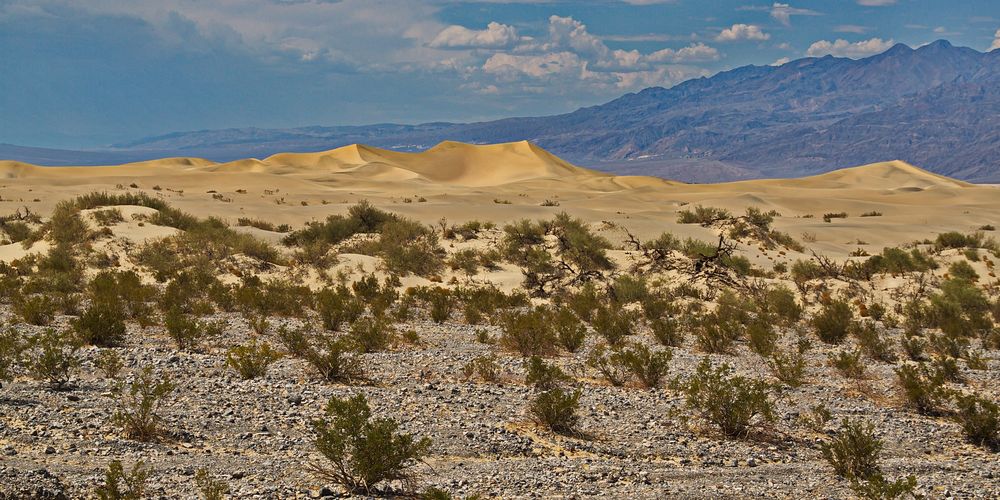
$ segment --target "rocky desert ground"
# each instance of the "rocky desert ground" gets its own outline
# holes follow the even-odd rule
[[[1000,495],[1000,385],[1000,295],[998,289],[1000,187],[960,182],[896,161],[839,170],[813,177],[689,185],[650,177],[618,177],[578,168],[527,142],[480,146],[446,142],[424,153],[398,153],[358,145],[320,153],[291,154],[219,164],[189,157],[109,167],[45,167],[0,161],[0,498],[314,498],[344,496],[446,498],[994,498]]]

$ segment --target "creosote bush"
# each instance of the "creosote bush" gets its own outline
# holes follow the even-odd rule
[[[495,383],[500,380],[502,370],[496,360],[496,356],[489,356],[483,355],[475,358],[463,366],[463,375],[468,380],[477,377],[484,382],[491,383]]]
[[[832,440],[821,445],[823,455],[833,468],[835,473],[851,482],[851,488],[860,498],[883,499],[893,499],[912,493],[916,486],[916,477],[910,476],[893,481],[886,480],[878,463],[883,446],[883,442],[874,435],[874,425],[848,419],[843,419],[842,428]]]
[[[363,373],[350,340],[319,332],[312,332],[306,327],[292,329],[282,326],[277,330],[277,336],[289,353],[308,362],[324,380],[331,382],[338,382],[349,383],[362,377]]]
[[[228,352],[226,362],[231,367],[245,380],[261,377],[265,375],[269,366],[276,361],[281,358],[281,353],[275,350],[266,342],[259,342],[254,338],[249,343],[231,348]]]
[[[431,443],[430,439],[425,437],[418,439],[409,434],[398,432],[399,424],[394,420],[387,418],[374,418],[364,395],[358,394],[349,398],[331,398],[327,405],[324,417],[313,422],[316,447],[328,463],[314,465],[313,470],[321,477],[339,484],[349,493],[370,494],[376,492],[379,485],[385,482],[400,481],[405,483],[411,479],[410,469],[428,454]]]
[[[126,438],[141,441],[152,441],[157,439],[164,433],[161,428],[162,418],[158,413],[162,406],[167,403],[167,398],[174,390],[175,386],[166,374],[158,375],[154,374],[152,367],[146,366],[127,386],[120,384],[115,390],[119,399],[118,408],[112,416],[112,422],[122,428],[123,433]]]
[[[1000,405],[986,398],[976,394],[955,394],[955,400],[958,410],[955,416],[956,421],[962,426],[963,433],[969,442],[981,446],[987,447],[995,450],[1000,449]]]
[[[140,500],[145,497],[146,484],[150,473],[149,467],[142,461],[136,462],[130,470],[126,471],[122,463],[118,460],[111,460],[105,473],[105,483],[95,489],[95,495],[100,500]]]
[[[895,371],[897,379],[907,405],[924,415],[935,415],[940,413],[951,392],[945,385],[945,374],[936,370],[930,370],[926,365],[922,364],[904,364],[898,367]]]
[[[579,400],[582,394],[580,390],[569,391],[556,387],[537,395],[530,403],[528,411],[532,419],[537,423],[558,434],[571,435],[576,433],[579,420],[577,413],[579,406]]]
[[[673,354],[671,350],[653,351],[641,344],[636,344],[621,351],[621,360],[624,365],[643,387],[650,389],[660,388],[663,378],[667,375]]]
[[[543,359],[537,356],[533,356],[527,359],[526,368],[525,383],[541,390],[550,390],[557,387],[561,384],[571,381],[571,377],[564,373],[562,369],[555,365],[546,363]]]
[[[770,395],[771,387],[767,382],[732,374],[733,370],[727,363],[714,368],[709,358],[704,358],[699,364],[695,373],[677,384],[685,396],[686,405],[708,423],[715,425],[727,437],[747,437],[753,428],[773,422],[775,418],[774,405]]]
[[[524,312],[512,311],[505,314],[501,321],[501,325],[503,332],[499,340],[500,346],[525,356],[539,355],[543,356],[555,354],[557,342],[556,333],[553,329],[550,311],[540,306]]]
[[[79,341],[68,331],[59,331],[50,328],[30,338],[27,362],[30,372],[34,378],[47,381],[53,389],[59,390],[64,389],[72,377],[72,371],[79,367],[81,361],[77,353],[80,347]]]
[[[125,317],[122,310],[116,304],[105,302],[95,302],[81,314],[79,318],[73,322],[73,326],[81,340],[87,344],[102,347],[111,347],[120,346],[124,341],[126,332]]]
[[[853,314],[848,303],[838,300],[832,300],[823,306],[821,310],[812,317],[812,325],[819,339],[828,344],[840,344],[847,336],[853,323]]]

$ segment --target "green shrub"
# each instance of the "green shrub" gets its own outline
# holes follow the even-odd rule
[[[355,346],[355,350],[362,354],[382,351],[388,348],[395,336],[396,332],[392,325],[388,321],[383,318],[369,317],[363,317],[354,322],[351,327],[348,338]]]
[[[399,424],[394,420],[387,418],[373,418],[366,399],[362,394],[343,399],[332,397],[327,405],[324,417],[312,423],[316,436],[315,446],[330,464],[317,465],[313,468],[320,476],[343,486],[348,493],[370,494],[376,491],[378,484],[389,481],[407,481],[411,476],[409,469],[429,453],[431,442],[427,437],[415,439],[412,435],[398,432]]]
[[[829,364],[835,368],[843,377],[858,380],[866,378],[866,373],[865,366],[861,358],[861,350],[851,352],[841,351],[834,355],[829,355]]]
[[[877,361],[890,362],[895,361],[896,357],[889,344],[882,336],[879,328],[875,322],[869,320],[862,323],[856,323],[853,332],[859,343],[862,351],[870,358]]]
[[[362,371],[352,348],[352,343],[346,339],[338,338],[322,333],[317,332],[310,335],[306,335],[307,328],[290,329],[283,326],[277,330],[277,337],[291,354],[308,362],[319,374],[325,381],[349,383],[362,376]]]
[[[124,366],[124,363],[120,355],[114,349],[102,349],[98,353],[94,362],[95,367],[101,370],[104,374],[105,378],[112,380],[116,379]]]
[[[832,414],[826,406],[822,403],[810,407],[809,413],[807,413],[800,415],[799,420],[811,430],[818,433],[823,432],[827,423],[832,419]]]
[[[847,212],[840,212],[838,213],[827,213],[823,215],[824,222],[830,223],[833,219],[838,218],[847,218]]]
[[[324,328],[333,331],[339,331],[342,325],[346,323],[353,323],[364,313],[364,305],[352,295],[351,291],[344,285],[334,288],[326,288],[316,293],[315,298],[315,304],[317,312]]]
[[[669,363],[674,355],[671,350],[653,351],[643,345],[637,344],[633,346],[623,349],[621,353],[623,364],[644,387],[651,389],[659,388],[663,379],[669,371]]]
[[[605,252],[612,247],[611,243],[604,237],[594,234],[581,219],[572,217],[564,212],[555,215],[553,220],[547,223],[548,232],[556,237],[556,255],[574,267],[577,274],[583,274],[612,269],[614,265]]]
[[[105,473],[105,484],[95,489],[95,495],[100,500],[139,500],[145,497],[146,484],[150,471],[143,461],[136,462],[130,471],[126,472],[120,460],[111,460]]]
[[[572,379],[557,366],[548,364],[541,358],[537,356],[533,356],[527,359],[526,370],[525,383],[541,390],[550,390],[557,387],[561,384],[569,381]]]
[[[825,306],[812,318],[812,324],[819,339],[828,344],[840,344],[847,336],[851,328],[853,321],[853,313],[850,307],[846,302],[838,300],[833,300],[823,305]]]
[[[912,496],[917,484],[915,476],[911,475],[894,481],[888,481],[880,472],[870,477],[864,481],[852,480],[851,485],[852,491],[860,498],[870,500],[889,500]]]
[[[720,354],[729,352],[734,341],[743,336],[746,327],[740,318],[732,318],[721,316],[718,311],[705,315],[696,322],[694,330],[694,338],[699,349],[707,353]]]
[[[747,327],[747,334],[749,346],[753,351],[762,357],[766,358],[770,357],[776,351],[779,334],[767,317],[754,319]]]
[[[408,220],[398,220],[384,224],[381,228],[376,253],[381,256],[387,268],[391,273],[405,276],[411,273],[420,276],[431,276],[439,272],[444,266],[444,251],[439,245],[436,233],[416,222]]]
[[[672,318],[667,317],[663,317],[650,320],[649,324],[654,338],[662,345],[669,347],[678,347],[683,343],[684,337],[684,333],[681,329],[678,321]]]
[[[629,275],[622,275],[615,280],[611,287],[613,296],[618,303],[623,304],[642,301],[647,297],[649,293],[646,278]]]
[[[533,420],[537,423],[558,434],[571,435],[576,433],[579,420],[577,413],[582,392],[578,390],[570,392],[558,387],[538,394],[531,402],[528,411]]]
[[[447,289],[436,287],[427,292],[426,298],[430,304],[430,315],[433,322],[440,324],[448,320],[455,305],[455,302],[451,294]]]
[[[907,405],[913,408],[919,413],[925,415],[935,415],[941,412],[944,404],[952,392],[945,385],[945,378],[943,373],[929,370],[925,364],[903,364],[895,370],[898,382]]]
[[[524,356],[538,355],[543,356],[554,354],[557,343],[557,338],[553,327],[549,310],[542,307],[538,307],[524,312],[510,312],[504,315],[501,321],[502,334],[499,340],[501,346]]]
[[[773,422],[775,418],[774,405],[770,395],[771,386],[766,382],[732,374],[734,370],[726,363],[714,369],[709,358],[704,358],[698,366],[696,372],[680,383],[680,387],[685,396],[686,405],[704,420],[718,427],[724,435],[731,437],[746,437],[754,426]]]
[[[102,271],[93,278],[87,286],[93,303],[99,303],[111,308],[120,308],[126,317],[141,320],[150,316],[152,312],[147,303],[155,299],[156,289],[142,284],[139,275],[132,271]]]
[[[605,306],[597,309],[593,316],[591,324],[595,331],[605,339],[609,344],[617,346],[622,344],[626,338],[634,334],[633,327],[636,321],[635,315],[619,307],[609,306]]]
[[[249,343],[231,348],[228,352],[226,362],[231,367],[245,380],[261,377],[265,375],[269,366],[280,358],[281,354],[275,350],[266,342],[258,343],[256,339],[252,339]]]
[[[309,223],[304,229],[292,232],[282,240],[284,244],[301,246],[318,241],[330,244],[337,244],[358,233],[378,233],[386,223],[399,219],[396,215],[377,209],[367,201],[364,200],[349,208],[347,215],[330,215],[325,222],[317,222]]]
[[[956,394],[955,399],[958,410],[954,417],[960,425],[966,438],[970,443],[995,449],[1000,448],[1000,406],[996,403],[978,395],[970,395]]]
[[[195,483],[201,496],[206,500],[223,500],[230,491],[230,487],[226,481],[212,477],[206,469],[202,468],[195,471]]]
[[[115,390],[119,400],[117,409],[111,417],[112,423],[122,428],[123,433],[126,438],[142,441],[149,441],[156,440],[163,432],[161,428],[162,418],[158,413],[161,407],[167,402],[166,398],[174,391],[175,386],[166,374],[155,376],[152,367],[147,366],[136,376],[132,380],[126,388],[124,384],[119,384]]]
[[[110,226],[119,223],[124,222],[124,217],[120,209],[116,208],[110,208],[112,209],[107,209],[96,211],[91,214],[99,226]]]
[[[29,353],[26,364],[32,376],[37,379],[47,381],[51,387],[57,390],[62,390],[71,379],[73,370],[79,367],[81,362],[77,352],[81,346],[78,340],[68,331],[57,331],[51,328],[31,337],[29,341]]]
[[[569,352],[574,353],[578,351],[583,345],[585,341],[587,331],[585,326],[575,314],[570,309],[562,307],[558,307],[555,311],[552,318],[556,334],[558,344]]]
[[[126,329],[124,313],[115,303],[95,302],[81,314],[79,318],[73,322],[73,327],[82,341],[87,344],[102,347],[114,347],[124,344]]]
[[[201,341],[204,334],[202,324],[196,320],[185,315],[175,308],[166,313],[164,321],[168,336],[172,339],[180,350],[193,350],[197,348]]]
[[[949,275],[956,279],[959,279],[973,282],[978,281],[979,275],[967,261],[959,261],[949,265]]]
[[[805,374],[806,363],[804,354],[806,350],[804,344],[800,344],[800,348],[786,352],[776,349],[769,355],[769,365],[773,374],[777,379],[791,387],[798,387],[802,385]]]
[[[590,352],[587,359],[587,365],[595,369],[612,385],[617,387],[623,385],[628,381],[630,373],[628,367],[625,363],[622,353],[619,349],[611,348],[604,344],[598,344]]]
[[[58,309],[58,304],[48,295],[19,295],[14,297],[12,305],[15,313],[22,318],[23,321],[30,324],[42,326],[47,325],[53,321]]]
[[[0,221],[0,227],[7,235],[11,243],[19,243],[24,241],[31,237],[32,231],[30,227],[26,223],[18,221]]]
[[[463,374],[467,380],[477,376],[481,380],[488,383],[495,383],[499,381],[501,377],[501,367],[497,364],[495,356],[487,356],[483,355],[475,358],[463,366]]]
[[[680,224],[699,224],[707,227],[717,222],[728,220],[732,217],[731,213],[724,209],[713,207],[707,207],[700,205],[695,205],[692,210],[685,209],[678,212],[678,217],[677,222]]]
[[[858,479],[865,480],[881,472],[878,461],[884,444],[874,435],[874,428],[873,424],[855,421],[845,418],[842,422],[842,428],[830,442],[820,444],[823,457],[830,463],[837,475],[849,479]]]
[[[940,292],[930,296],[928,319],[930,323],[940,329],[950,337],[962,337],[985,331],[992,327],[990,316],[991,304],[979,288],[967,280],[952,278],[941,283]]]
[[[768,289],[765,293],[764,298],[764,305],[757,307],[774,315],[781,320],[782,324],[787,325],[791,325],[798,322],[802,314],[802,308],[796,301],[794,292],[783,285],[779,285]]]

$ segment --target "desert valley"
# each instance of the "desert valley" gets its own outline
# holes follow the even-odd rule
[[[994,226],[1000,221],[1000,186],[963,183],[896,160],[847,168],[809,177],[694,185],[643,176],[616,176],[575,166],[528,142],[482,145],[445,142],[419,154],[360,146],[223,163],[180,157],[108,167],[46,167],[0,161],[0,409],[0,498],[159,497],[315,498],[346,493],[434,498],[644,497],[994,497],[1000,494],[997,374],[1000,370],[1000,282],[994,270],[1000,254]]]

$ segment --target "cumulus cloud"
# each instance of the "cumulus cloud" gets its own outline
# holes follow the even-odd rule
[[[990,47],[990,50],[993,50],[1000,49],[1000,29],[999,29],[995,32],[994,37],[995,37]]]
[[[677,50],[667,48],[649,54],[646,59],[651,62],[660,62],[683,63],[719,60],[720,56],[718,50],[702,43],[697,43]]]
[[[771,62],[771,66],[781,66],[789,62],[790,62],[790,58],[786,57],[782,57],[772,63]]]
[[[759,26],[750,24],[735,24],[728,28],[724,29],[715,37],[715,41],[724,42],[743,40],[754,40],[761,41],[770,39],[770,34],[764,33]]]
[[[831,55],[840,57],[859,58],[865,57],[880,53],[885,51],[892,47],[894,43],[892,39],[886,40],[879,38],[873,38],[866,40],[852,43],[842,39],[838,39],[832,42],[825,40],[817,41],[810,45],[806,52],[808,56],[817,57]]]
[[[461,49],[477,48],[492,49],[508,48],[514,45],[519,39],[519,35],[514,27],[496,22],[490,22],[485,30],[474,30],[458,25],[449,26],[436,35],[428,45],[434,48]]]
[[[813,10],[793,7],[790,4],[777,2],[772,5],[770,12],[771,17],[777,20],[785,26],[789,26],[791,23],[791,17],[794,16],[808,15],[810,16],[819,15],[819,13]]]

